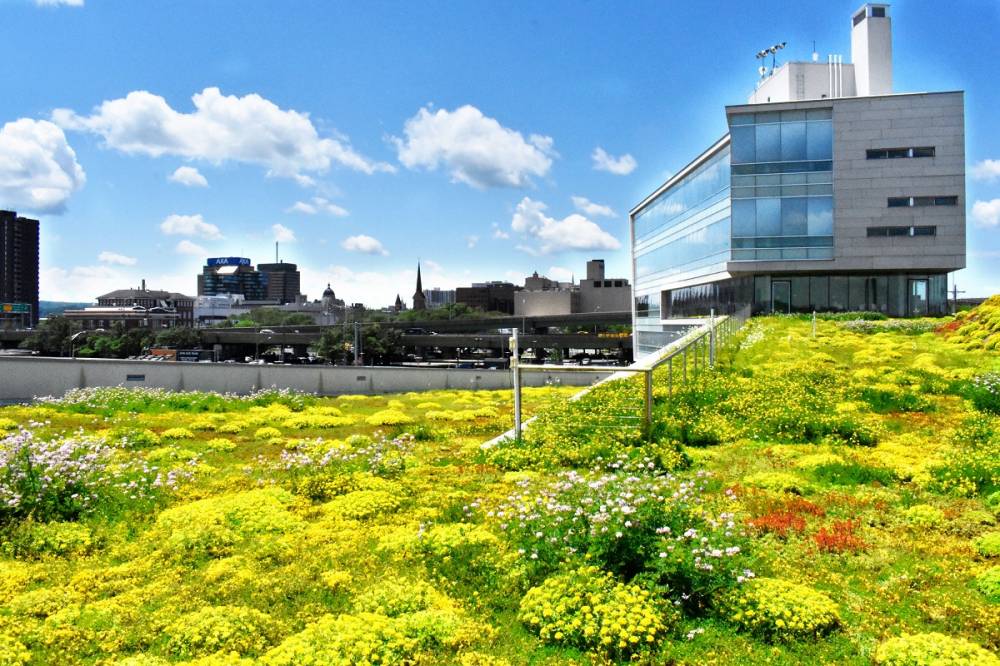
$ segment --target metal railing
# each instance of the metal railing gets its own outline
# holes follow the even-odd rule
[[[694,329],[669,345],[626,368],[611,366],[578,366],[522,365],[520,361],[520,348],[518,342],[518,330],[514,329],[511,345],[511,371],[513,375],[514,410],[514,428],[512,433],[515,439],[520,439],[525,425],[522,421],[521,374],[527,372],[554,373],[558,372],[608,374],[606,378],[596,383],[573,398],[582,397],[586,392],[606,381],[624,379],[626,375],[642,374],[644,379],[643,402],[643,412],[641,417],[644,432],[648,436],[652,429],[653,389],[653,372],[667,364],[667,393],[672,396],[675,381],[685,383],[695,378],[705,370],[715,366],[719,350],[730,344],[736,334],[750,317],[750,308],[748,306],[734,314],[716,317],[713,312],[703,325]],[[675,367],[678,375],[675,380]]]

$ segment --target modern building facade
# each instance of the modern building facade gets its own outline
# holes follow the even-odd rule
[[[39,319],[39,221],[18,216],[15,212],[0,210],[0,305],[0,318],[5,323],[13,323],[20,327],[35,326]]]
[[[217,257],[207,259],[201,275],[197,278],[198,296],[210,296],[224,294],[239,294],[249,301],[261,301],[268,300],[268,274],[256,270],[248,257]]]
[[[266,300],[277,301],[280,305],[294,303],[299,300],[301,287],[301,275],[294,263],[277,262],[277,263],[258,264],[257,271],[266,277],[266,289],[265,294]]]
[[[443,307],[456,303],[456,291],[453,289],[448,290],[435,287],[436,288],[425,289],[423,293],[425,294],[427,309],[433,309]]]
[[[633,311],[637,353],[655,351],[664,339],[663,318],[733,311],[747,305],[756,313],[867,310],[898,316],[943,314],[947,307],[947,273],[965,267],[964,101],[962,92],[892,94],[891,27],[888,5],[867,4],[853,15],[851,66],[832,55],[827,63],[788,63],[763,77],[749,103],[725,107],[729,132],[635,207],[630,214],[631,246],[635,292]]]

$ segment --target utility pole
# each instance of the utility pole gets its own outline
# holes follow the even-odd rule
[[[356,321],[354,323],[354,365],[359,367],[360,363],[360,323]]]
[[[957,284],[953,283],[952,290],[953,309],[952,314],[957,313],[957,301],[959,293],[967,293],[963,290],[958,290]]]

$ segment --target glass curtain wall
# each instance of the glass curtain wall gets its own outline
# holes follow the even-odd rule
[[[655,351],[674,338],[677,330],[661,323],[661,318],[672,316],[668,311],[661,311],[662,292],[669,289],[671,281],[692,279],[724,270],[730,257],[731,239],[729,222],[730,154],[728,146],[723,146],[683,178],[661,193],[633,215],[633,257],[635,264],[634,290],[636,314],[636,356]]]
[[[754,275],[753,282],[753,314],[822,312],[827,311],[861,311],[880,312],[890,316],[898,317],[948,314],[947,276],[943,274],[821,275],[774,275]]]
[[[734,261],[833,259],[832,108],[815,109],[735,114],[729,117],[732,152],[731,181],[732,189],[732,241]]]

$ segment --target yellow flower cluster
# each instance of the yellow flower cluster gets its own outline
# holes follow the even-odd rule
[[[183,658],[211,655],[218,652],[235,652],[240,655],[257,655],[273,643],[283,632],[283,628],[266,614],[251,608],[236,606],[208,606],[181,616],[165,629],[170,638],[167,648],[170,653]]]
[[[175,427],[164,430],[160,435],[161,438],[171,440],[192,439],[196,436],[190,429],[182,427]]]
[[[806,494],[811,488],[809,482],[794,474],[786,472],[766,471],[752,474],[743,478],[743,483],[750,486],[778,493],[785,493]]]
[[[281,534],[300,529],[303,521],[289,510],[296,502],[294,496],[284,490],[267,488],[205,499],[177,506],[163,511],[157,518],[154,533],[161,548],[168,553],[179,556],[204,555],[216,557],[228,554],[240,542],[257,536]]]
[[[760,635],[769,640],[779,641],[795,639],[814,638],[829,632],[841,624],[837,605],[824,594],[805,586],[778,579],[761,577],[747,582],[744,586],[724,598],[721,604],[724,616],[742,628]]]
[[[379,411],[367,417],[364,421],[369,425],[375,426],[396,425],[400,425],[413,423],[413,419],[398,409],[393,409],[388,409]]]
[[[58,556],[83,555],[88,551],[93,544],[91,529],[79,523],[59,522],[39,524],[29,523],[20,526],[18,533],[15,537],[19,546],[27,555],[36,556],[54,555]]]
[[[886,666],[1000,666],[1000,659],[989,651],[969,641],[958,638],[953,638],[937,632],[915,634],[903,634],[885,641],[877,648],[874,659],[875,663]]]
[[[395,512],[400,507],[400,500],[393,494],[379,490],[357,490],[334,498],[324,506],[325,511],[340,517],[356,520],[364,520]]]
[[[992,296],[974,309],[957,314],[953,323],[941,327],[949,341],[966,349],[973,349],[996,350],[1000,349],[1000,296]]]
[[[0,666],[23,666],[28,663],[31,658],[31,654],[21,642],[5,633],[0,633]]]
[[[927,504],[916,504],[903,511],[903,517],[908,524],[914,527],[926,529],[936,527],[942,524],[944,520],[944,513],[937,507]]]
[[[301,413],[284,420],[282,424],[284,427],[292,429],[311,429],[334,428],[353,425],[356,422],[354,417],[339,415]]]
[[[274,427],[266,426],[257,429],[254,433],[254,440],[267,440],[280,439],[282,435],[281,431]]]
[[[667,630],[665,615],[649,591],[639,586],[617,582],[611,574],[591,566],[550,577],[539,586],[530,589],[521,601],[518,617],[544,641],[551,644],[571,646],[618,658],[627,658],[631,655],[646,650],[660,641]]]

